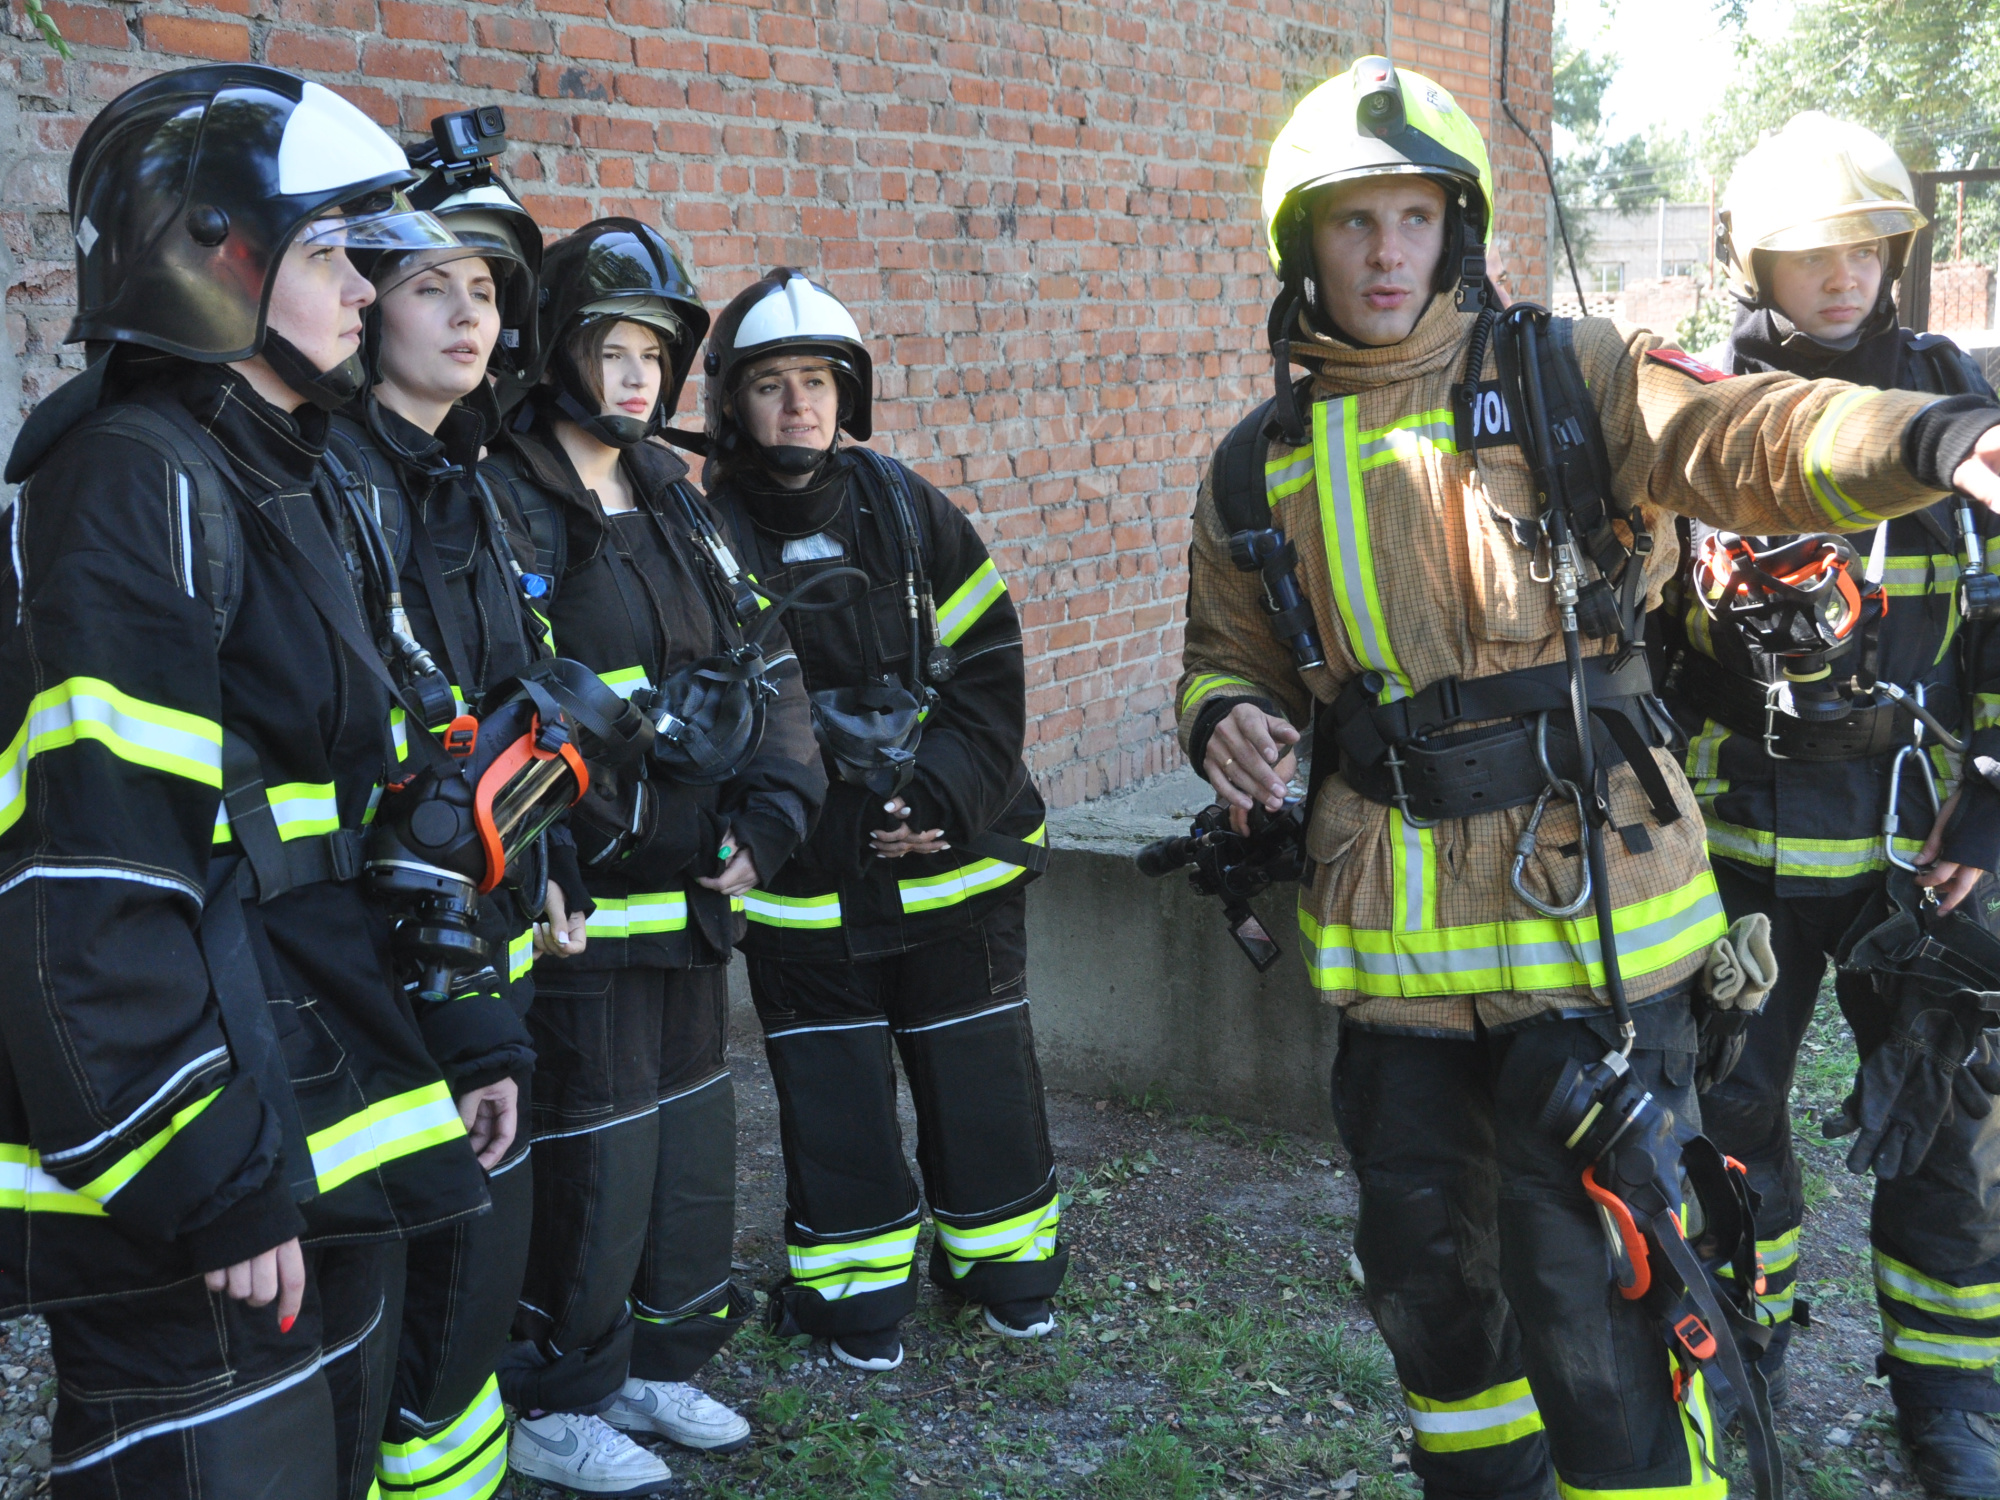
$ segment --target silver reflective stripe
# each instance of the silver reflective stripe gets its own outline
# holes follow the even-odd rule
[[[1406,1405],[1406,1410],[1410,1426],[1417,1431],[1432,1433],[1462,1433],[1489,1430],[1538,1413],[1537,1405],[1531,1393],[1494,1407],[1448,1412],[1422,1411]]]
[[[192,1074],[213,1064],[228,1059],[227,1047],[218,1047],[204,1053],[185,1064],[168,1079],[142,1104],[116,1125],[80,1145],[55,1152],[42,1152],[41,1159],[45,1165],[53,1165],[86,1155],[131,1129],[173,1093]]]
[[[1025,1007],[1029,1002],[1025,999],[990,1007],[965,1015],[914,1027],[897,1029],[897,1035],[907,1035],[939,1029],[960,1024],[1009,1010]]]

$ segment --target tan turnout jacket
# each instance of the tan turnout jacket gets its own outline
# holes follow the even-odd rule
[[[1300,585],[1314,610],[1328,665],[1300,674],[1262,616],[1258,576],[1234,569],[1206,480],[1196,503],[1180,715],[1183,745],[1204,704],[1217,697],[1268,697],[1298,726],[1364,669],[1382,673],[1392,698],[1452,675],[1470,679],[1563,660],[1551,590],[1489,506],[1523,518],[1537,514],[1524,453],[1517,445],[1456,451],[1450,387],[1460,379],[1473,322],[1441,296],[1401,345],[1361,350],[1323,342],[1306,449],[1272,444],[1266,482],[1276,525],[1298,544]],[[1526,806],[1420,828],[1329,776],[1311,813],[1307,848],[1319,867],[1299,896],[1302,949],[1316,989],[1361,1024],[1448,1035],[1604,1004],[1593,917],[1544,919],[1508,888],[1514,845],[1532,810]],[[1649,606],[1676,565],[1670,511],[1750,534],[1861,529],[1937,501],[1902,466],[1902,433],[1931,396],[1766,375],[1707,382],[1646,356],[1665,342],[1649,332],[1588,318],[1575,327],[1575,345],[1600,414],[1619,495],[1639,504],[1657,543],[1647,568]],[[1704,822],[1672,754],[1653,752],[1684,814],[1668,826],[1655,825],[1631,767],[1621,764],[1610,775],[1612,823],[1646,827],[1653,849],[1634,856],[1615,834],[1605,839],[1623,975],[1634,1002],[1685,982],[1725,923],[1704,852]],[[1543,900],[1562,905],[1578,890],[1575,813],[1552,803],[1525,879]],[[1498,376],[1490,351],[1482,379]]]

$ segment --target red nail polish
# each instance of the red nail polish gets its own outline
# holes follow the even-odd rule
[[[280,1318],[279,1325],[281,1333],[290,1333],[296,1321],[296,1315],[290,1315]]]

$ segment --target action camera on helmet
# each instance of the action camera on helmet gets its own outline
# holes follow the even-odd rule
[[[508,148],[504,111],[498,106],[484,106],[440,116],[432,120],[432,134],[442,161],[470,163],[504,154]]]

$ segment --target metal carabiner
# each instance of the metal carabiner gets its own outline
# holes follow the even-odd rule
[[[1899,869],[1913,872],[1922,868],[1915,862],[1904,858],[1894,848],[1894,839],[1900,828],[1900,788],[1905,758],[1916,757],[1923,772],[1923,784],[1932,812],[1933,827],[1942,804],[1932,768],[1923,748],[1925,722],[1920,716],[1914,722],[1912,742],[1898,749],[1891,765],[1886,807],[1882,822],[1883,853],[1888,862]],[[1914,695],[1915,703],[1923,708],[1926,694],[1924,685],[1917,684]]]
[[[1585,826],[1586,809],[1583,791],[1575,783],[1556,776],[1548,760],[1546,742],[1547,712],[1536,714],[1535,746],[1538,763],[1548,784],[1538,797],[1529,820],[1515,846],[1515,855],[1509,877],[1510,886],[1525,904],[1545,916],[1562,919],[1572,918],[1581,913],[1594,894],[1589,862],[1578,853],[1582,874],[1579,893],[1568,905],[1558,906],[1543,902],[1526,888],[1523,878],[1526,863],[1537,848],[1539,827],[1552,797],[1566,794],[1572,801],[1579,820],[1579,841],[1588,835]]]

